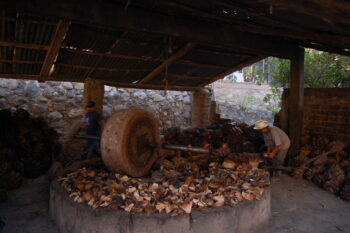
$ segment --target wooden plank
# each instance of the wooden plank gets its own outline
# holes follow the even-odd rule
[[[260,56],[256,56],[245,60],[231,68],[215,76],[209,80],[199,85],[202,87],[203,87],[209,84],[225,77],[225,76],[230,74],[247,66],[254,63],[259,61],[265,58],[266,57]]]
[[[0,74],[0,78],[13,79],[33,80],[38,80],[42,77],[39,75],[19,74]],[[76,78],[64,78],[50,77],[46,77],[42,80],[45,81],[54,81],[71,82],[84,82],[84,79]]]
[[[0,41],[0,46],[11,47],[15,47],[31,49],[46,50],[47,50],[51,47],[47,45],[30,44],[14,42],[4,41]]]
[[[106,85],[124,88],[146,89],[163,90],[167,90],[186,91],[193,91],[198,90],[198,87],[179,86],[165,86],[167,87],[160,85],[145,84],[141,84],[135,83],[136,84],[128,83],[122,83],[110,81],[104,81],[105,86]]]
[[[128,83],[112,82],[114,81],[99,80],[105,85],[106,85],[124,88],[146,89],[162,90],[166,90],[187,91],[191,91],[198,90],[198,87],[178,86],[168,86],[166,87],[161,85],[139,84]],[[39,80],[40,76],[40,75],[15,74],[0,74],[0,78],[14,79],[33,80]],[[84,82],[85,79],[73,78],[62,78],[52,77],[48,77],[43,79],[43,81],[52,81],[73,82]]]
[[[222,47],[229,47],[242,49],[249,53],[286,58],[291,58],[296,56],[295,51],[297,45],[290,41],[274,36],[268,36],[245,32],[232,30],[229,23],[221,22],[215,22],[205,21],[194,18],[189,19],[157,13],[143,9],[137,8],[132,5],[125,10],[125,6],[120,4],[108,2],[97,2],[89,1],[82,4],[73,4],[67,0],[48,2],[44,0],[38,0],[33,4],[25,0],[2,0],[0,4],[1,9],[10,9],[45,16],[66,19],[75,22],[101,27],[114,29],[118,28],[122,29],[154,33],[182,38],[183,40],[197,42],[203,44],[209,44],[218,45]]]
[[[137,83],[142,84],[147,83],[160,73],[168,66],[169,66],[178,59],[185,55],[188,52],[192,49],[198,45],[196,43],[188,42],[187,44],[170,57],[166,59],[158,66],[147,75],[141,80]]]
[[[96,67],[96,68],[89,66],[77,65],[69,64],[58,63],[54,64],[57,66],[61,66],[73,68],[78,69],[90,70],[90,69],[94,68],[95,71],[101,71],[118,72],[149,72],[152,70],[150,69],[143,69],[125,68],[114,68]]]
[[[57,25],[49,50],[47,52],[40,74],[40,76],[44,78],[49,76],[55,60],[57,56],[65,36],[69,28],[70,22],[61,20],[60,19]]]
[[[27,64],[41,64],[44,62],[42,61],[36,61],[20,60],[12,60],[4,59],[0,59],[0,63],[12,63]]]
[[[289,152],[292,155],[296,155],[300,147],[301,138],[302,130],[302,126],[304,98],[304,49],[300,48],[298,51],[299,57],[291,60],[291,76],[290,85],[289,102],[288,107],[289,105],[289,135],[291,142],[291,146]]]
[[[12,79],[16,79],[31,80],[38,80],[40,76],[39,75],[35,75],[21,74],[0,74],[0,78]]]
[[[92,51],[84,51],[68,48],[63,48],[62,51],[67,51],[73,53],[90,55],[95,56],[108,57],[126,59],[135,60],[154,61],[162,61],[162,59],[150,57],[148,56],[133,56],[125,55],[110,53],[103,53]]]

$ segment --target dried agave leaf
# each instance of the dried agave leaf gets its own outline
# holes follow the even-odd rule
[[[155,207],[158,212],[160,213],[168,206],[166,204],[162,203],[157,203]]]
[[[234,169],[236,164],[235,163],[235,162],[229,159],[225,159],[225,160],[222,165],[224,168],[229,169]]]
[[[134,203],[132,203],[128,205],[124,208],[125,211],[130,212],[134,206]]]
[[[100,198],[100,201],[104,202],[108,202],[112,201],[112,200],[111,196],[102,195]]]
[[[184,184],[185,185],[190,185],[191,184],[193,180],[193,176],[188,176],[185,181]]]
[[[180,205],[180,207],[184,212],[188,214],[191,213],[192,209],[192,201],[188,202],[186,202]]]

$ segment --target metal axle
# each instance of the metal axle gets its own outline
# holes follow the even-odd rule
[[[210,154],[210,149],[206,148],[194,147],[183,146],[177,145],[163,144],[162,143],[161,148],[165,149],[182,151],[199,153],[206,154]],[[80,139],[95,140],[100,140],[100,137],[96,136],[86,135],[82,135],[79,134],[75,135],[75,137]],[[157,144],[155,143],[149,143],[148,146],[153,148],[157,147]]]

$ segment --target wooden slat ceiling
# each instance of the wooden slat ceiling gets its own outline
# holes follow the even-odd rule
[[[107,84],[116,86],[152,89],[192,90],[211,83],[234,71],[268,56],[287,58],[294,58],[298,47],[308,47],[350,56],[350,2],[343,0],[281,0],[277,1],[269,0],[144,0],[88,1],[79,4],[66,0],[58,1],[36,0],[35,2],[23,0],[1,0],[0,8],[0,77],[8,78],[35,79],[41,81],[75,81],[82,82],[87,78],[102,80]]]

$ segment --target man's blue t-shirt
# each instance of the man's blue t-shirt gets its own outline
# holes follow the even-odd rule
[[[99,135],[100,133],[100,127],[99,122],[102,118],[99,113],[98,113],[94,111],[92,112],[87,112],[85,116],[85,128],[87,135]]]

